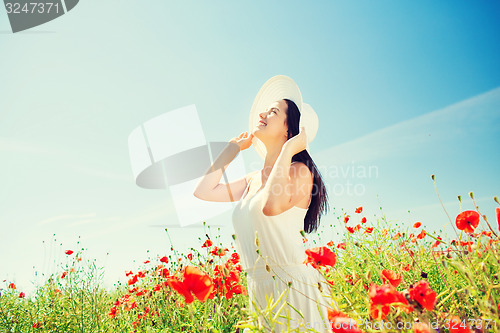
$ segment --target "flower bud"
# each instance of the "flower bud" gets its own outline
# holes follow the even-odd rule
[[[271,271],[270,267],[267,263],[265,266],[266,271],[269,272]]]
[[[461,201],[461,195],[458,195],[458,199],[460,203]]]
[[[435,178],[435,175],[433,174],[432,173],[431,178],[434,182]]]
[[[487,271],[485,263],[482,261],[479,265],[481,269],[481,271],[482,269],[484,273],[485,272]]]
[[[493,198],[496,203],[499,204],[500,204],[498,197],[494,196],[496,197]]]
[[[305,238],[306,237],[305,234],[304,230],[300,230],[300,234],[303,235],[301,236]]]
[[[234,234],[232,234],[233,241],[234,240],[236,239],[236,235]]]
[[[259,244],[258,233],[256,230],[255,235],[255,243],[258,248],[259,246]]]
[[[289,281],[288,284],[289,289],[292,285],[292,281]]]
[[[474,195],[472,191],[470,193],[469,191],[469,196],[473,199],[474,199]]]

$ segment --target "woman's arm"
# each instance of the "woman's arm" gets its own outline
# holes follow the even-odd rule
[[[250,147],[253,135],[249,136],[242,132],[239,137],[231,139],[216,159],[212,166],[207,170],[204,176],[199,182],[194,190],[193,195],[202,200],[220,202],[225,202],[238,201],[241,197],[247,185],[249,174],[229,184],[221,184],[219,183],[226,168],[233,160],[240,151]]]
[[[198,183],[193,193],[193,195],[200,199],[208,201],[216,201],[221,202],[236,201],[235,198],[234,192],[240,192],[242,187],[246,185],[245,177],[230,184],[221,184],[219,183],[226,168],[233,160],[240,151],[239,145],[230,141],[218,156],[213,164],[206,172],[203,178]]]

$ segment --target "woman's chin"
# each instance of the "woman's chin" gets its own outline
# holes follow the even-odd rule
[[[261,139],[262,130],[261,130],[257,128],[258,129],[256,129],[253,131],[254,137],[258,138],[260,141]]]

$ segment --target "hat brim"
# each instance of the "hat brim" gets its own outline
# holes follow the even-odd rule
[[[295,81],[289,77],[284,75],[278,75],[271,78],[262,86],[254,100],[249,117],[249,128],[250,134],[257,125],[260,119],[259,114],[265,111],[268,106],[275,102],[286,98],[292,100],[297,106],[301,114],[299,128],[305,126],[307,138],[309,143],[315,138],[318,127],[318,118],[312,107],[302,101],[302,96],[299,88]],[[266,154],[266,148],[262,141],[254,136],[252,142],[257,152],[263,160]],[[307,149],[309,152],[309,145],[307,145]]]

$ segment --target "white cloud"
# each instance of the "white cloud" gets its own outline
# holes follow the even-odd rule
[[[408,155],[420,149],[424,146],[431,146],[439,142],[454,140],[476,133],[499,132],[498,124],[500,120],[500,86],[487,92],[443,108],[393,125],[373,132],[351,141],[333,147],[314,154],[315,161],[335,161],[335,165],[351,163],[353,159],[357,162],[365,162],[383,158],[388,156],[403,155]]]

